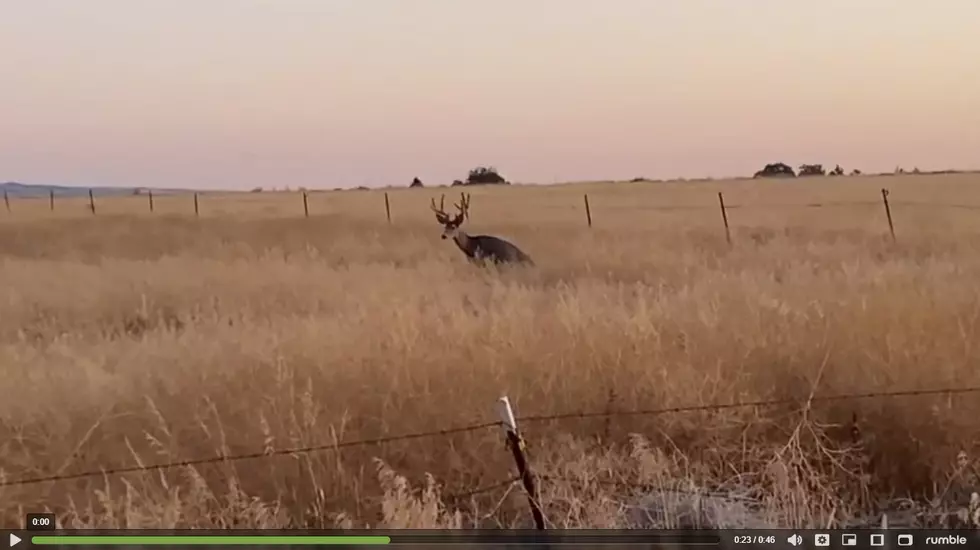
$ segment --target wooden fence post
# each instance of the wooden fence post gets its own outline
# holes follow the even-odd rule
[[[540,499],[535,484],[535,480],[526,456],[526,445],[518,430],[515,416],[508,397],[503,395],[498,401],[498,412],[504,427],[508,443],[511,450],[523,485],[527,495],[536,528],[540,530],[545,530],[544,516],[540,506]]]
[[[194,206],[195,216],[199,218],[199,203],[198,194],[196,191],[194,194]]]
[[[389,192],[385,192],[384,195],[385,206],[387,221],[390,225],[391,222],[391,218],[390,205],[388,193]]]
[[[49,190],[49,207],[50,211],[54,211],[54,192],[53,190]]]
[[[94,215],[96,214],[96,210],[94,198],[93,190],[90,188],[88,193],[90,201],[90,209],[92,214]]]
[[[4,190],[4,200],[6,208],[6,209],[9,213],[11,210],[9,198],[7,190]]]
[[[584,193],[584,202],[587,219],[588,227],[591,228],[592,226],[592,219],[589,200],[588,195]]]
[[[893,242],[896,240],[892,216],[888,199],[889,191],[882,187],[881,192],[884,206],[888,224],[891,237]]]
[[[149,212],[152,213],[154,212],[154,199],[152,190],[148,190],[148,196]]]
[[[726,241],[730,246],[732,242],[730,232],[729,222],[728,221],[726,207],[723,198],[722,192],[718,192],[718,196],[720,207],[722,217],[725,229],[726,235]]]
[[[307,191],[303,189],[302,193],[304,213],[304,214],[307,219],[309,217],[308,196]]]

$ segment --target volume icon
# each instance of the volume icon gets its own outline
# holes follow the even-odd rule
[[[787,542],[793,546],[797,546],[803,543],[803,538],[797,534],[793,534],[787,538]]]

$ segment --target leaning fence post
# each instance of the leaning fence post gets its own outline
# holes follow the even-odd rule
[[[889,227],[891,237],[893,242],[896,240],[892,216],[888,199],[889,191],[882,187],[881,192],[884,206]]]
[[[723,198],[722,192],[718,192],[718,196],[720,207],[722,217],[725,229],[726,235],[726,240],[729,245],[731,245],[731,239],[729,223],[728,221],[726,207]]]
[[[93,190],[90,188],[88,192],[89,197],[90,201],[90,209],[93,216],[96,212]]]
[[[53,190],[49,190],[49,205],[50,211],[54,211],[54,192]]]
[[[308,196],[307,191],[304,189],[302,192],[303,203],[304,213],[305,217],[309,218]]]
[[[196,191],[194,194],[194,208],[195,216],[199,218],[199,201],[198,194]]]
[[[384,195],[385,208],[386,212],[387,221],[390,225],[391,221],[391,217],[389,197],[387,192],[385,192]]]
[[[11,208],[8,194],[8,190],[4,190],[4,200],[6,208],[7,211],[10,212]]]
[[[587,218],[588,227],[591,228],[592,226],[592,219],[589,200],[587,193],[583,195],[584,199],[585,210]]]
[[[540,501],[531,469],[527,460],[525,443],[518,430],[515,416],[507,396],[503,396],[498,401],[498,412],[504,427],[508,443],[513,455],[522,483],[527,494],[536,528],[540,530],[545,530],[544,516],[540,506]]]
[[[152,190],[148,190],[148,194],[149,212],[152,213],[154,212],[154,199]]]

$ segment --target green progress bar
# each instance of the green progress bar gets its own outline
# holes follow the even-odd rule
[[[136,535],[75,536],[71,535],[51,536],[38,535],[30,537],[33,545],[85,546],[124,545],[197,545],[211,546],[232,545],[275,545],[279,546],[296,545],[384,545],[390,543],[390,536],[293,536],[285,535],[281,536],[211,535],[196,536]]]

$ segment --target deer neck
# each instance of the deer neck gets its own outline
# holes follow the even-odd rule
[[[463,252],[467,253],[469,252],[471,239],[465,232],[461,230],[457,230],[452,238],[457,245]]]

